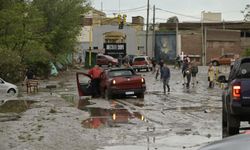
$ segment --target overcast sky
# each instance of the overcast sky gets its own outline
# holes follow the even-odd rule
[[[156,8],[156,22],[165,22],[169,17],[176,16],[179,18],[180,22],[187,21],[200,21],[202,11],[218,12],[222,12],[222,19],[226,21],[239,21],[243,20],[243,15],[240,11],[245,9],[246,4],[250,4],[250,0],[150,0],[150,21],[152,24],[153,4]],[[113,13],[119,13],[119,2],[120,4],[120,10],[121,14],[127,14],[128,18],[128,21],[131,21],[131,16],[137,16],[139,15],[144,17],[146,23],[146,15],[147,13],[146,8],[147,4],[147,0],[91,0],[93,7],[99,10],[103,9],[107,16],[113,16]],[[172,12],[174,13],[169,13],[168,11]]]

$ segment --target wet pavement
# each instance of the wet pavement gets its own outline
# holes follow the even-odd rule
[[[152,72],[139,72],[146,80],[147,91],[144,99],[138,99],[135,97],[130,97],[118,99],[106,100],[100,98],[96,99],[83,99],[79,101],[76,86],[75,75],[74,71],[70,72],[66,72],[65,76],[47,81],[41,81],[39,93],[32,95],[27,95],[24,91],[19,99],[34,100],[39,102],[31,104],[25,112],[18,112],[18,118],[14,121],[12,120],[0,122],[0,141],[1,149],[49,149],[53,150],[62,149],[111,150],[121,150],[125,149],[138,150],[151,150],[160,149],[178,150],[183,149],[194,150],[209,142],[221,139],[221,89],[217,86],[213,89],[208,89],[206,71],[207,67],[200,67],[197,79],[199,82],[196,86],[192,86],[188,89],[182,85],[182,78],[180,70],[171,69],[171,81],[170,79],[171,93],[163,94],[162,81],[154,79]],[[48,85],[56,85],[56,88],[52,90],[52,96],[46,86]]]

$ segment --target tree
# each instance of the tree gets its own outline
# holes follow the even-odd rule
[[[247,4],[244,10],[240,12],[244,15],[244,20],[246,21],[250,21],[250,4]]]
[[[49,73],[51,58],[55,58],[60,55],[73,51],[76,42],[76,38],[79,33],[81,28],[80,23],[80,18],[89,8],[86,0],[0,0],[0,55],[2,60],[0,62],[1,69],[0,76],[9,78],[18,77],[16,74],[20,74],[22,68],[29,66],[36,68],[38,75]],[[6,68],[10,68],[17,72],[12,72]],[[2,70],[2,65],[7,67]],[[19,65],[12,65],[17,63]]]
[[[24,55],[26,54],[26,51],[33,50],[39,46],[39,47],[43,47],[41,30],[44,24],[44,20],[42,16],[37,9],[36,9],[29,4],[24,2],[16,1],[13,0],[12,3],[9,3],[3,6],[7,6],[5,8],[3,7],[2,8],[0,12],[0,47],[3,49],[19,52],[18,53],[20,57],[23,62]]]
[[[173,16],[173,17],[168,18],[167,23],[178,23],[179,21],[177,16]]]
[[[73,50],[75,46],[76,40],[77,35],[80,33],[81,26],[80,25],[80,19],[81,15],[85,13],[88,9],[88,4],[87,6],[86,0],[34,0],[33,5],[40,10],[43,14],[47,21],[46,26],[45,24],[44,30],[46,37],[44,40],[46,48],[49,51],[56,57],[58,55],[64,53],[66,53]]]

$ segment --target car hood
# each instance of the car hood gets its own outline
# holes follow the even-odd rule
[[[250,135],[248,134],[240,134],[242,135],[237,135],[223,139],[219,141],[217,141],[201,148],[200,150],[248,150],[250,146]]]
[[[6,82],[5,81],[5,86],[9,88],[13,88],[17,89],[17,86],[13,84]]]

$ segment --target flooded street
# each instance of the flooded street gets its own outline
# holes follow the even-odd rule
[[[127,149],[136,150],[161,150],[165,149],[172,150],[178,150],[182,149],[195,150],[209,142],[221,139],[221,89],[217,86],[213,89],[208,89],[207,76],[207,67],[199,67],[198,84],[187,89],[182,84],[182,78],[181,71],[174,69],[171,65],[171,78],[170,82],[171,92],[166,94],[163,93],[162,81],[154,79],[155,75],[150,72],[139,72],[146,80],[147,89],[144,99],[137,99],[136,97],[116,98],[111,100],[107,100],[100,98],[94,99],[88,98],[78,101],[78,96],[74,71],[68,72],[59,79],[53,79],[49,81],[42,81],[40,84],[39,93],[30,95],[22,91],[22,96],[16,99],[36,101],[28,103],[27,110],[12,112],[5,112],[1,111],[0,121],[0,149],[23,150],[46,149],[57,150],[55,149],[94,150],[123,150]],[[49,85],[57,85],[51,92],[45,87]],[[3,104],[1,104],[0,109],[3,110]],[[17,115],[16,119],[12,118]]]

